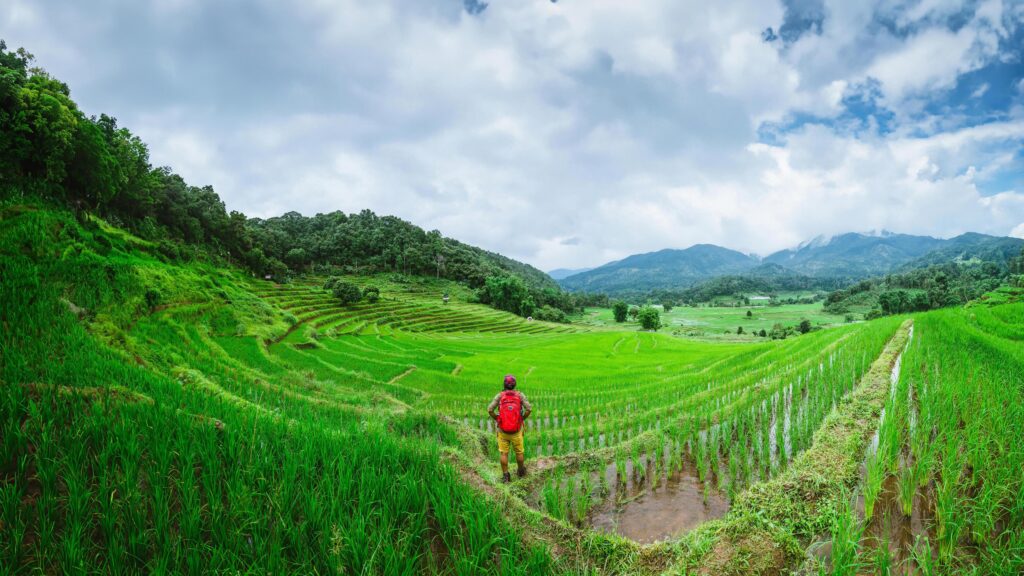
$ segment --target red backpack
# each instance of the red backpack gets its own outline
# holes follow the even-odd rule
[[[515,433],[519,431],[522,425],[521,398],[517,392],[513,391],[503,391],[499,403],[498,428],[505,433]]]

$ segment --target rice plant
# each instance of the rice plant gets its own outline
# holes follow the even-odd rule
[[[836,512],[831,530],[832,546],[832,573],[836,575],[855,575],[860,567],[858,560],[858,550],[863,530],[863,527],[852,510],[849,497],[842,497],[842,505]]]
[[[917,468],[913,466],[906,466],[901,469],[898,481],[898,486],[899,498],[902,512],[904,516],[910,517],[912,513],[914,500],[918,486],[918,482],[915,473]]]

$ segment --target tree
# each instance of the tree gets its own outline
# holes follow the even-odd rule
[[[549,305],[545,305],[533,312],[536,319],[551,322],[555,322],[564,323],[569,321],[564,311]]]
[[[918,311],[927,311],[930,307],[930,298],[926,292],[916,292],[910,299],[909,305],[911,310]]]
[[[798,331],[803,334],[810,332],[812,326],[810,320],[806,319],[802,319],[798,326]]]
[[[613,315],[616,322],[622,323],[626,320],[629,308],[625,302],[621,301],[615,301],[612,306]]]
[[[293,248],[287,252],[284,258],[284,262],[293,270],[298,270],[305,264],[307,259],[306,252],[303,248]]]
[[[661,327],[659,310],[649,305],[645,305],[637,311],[637,317],[643,329],[648,330],[656,330]]]
[[[767,333],[765,329],[761,329],[759,333],[759,336],[762,337],[767,337]]]
[[[356,303],[360,301],[362,297],[362,292],[357,285],[350,282],[342,281],[338,281],[333,285],[332,294],[339,299],[342,305],[348,305]]]
[[[628,311],[628,315],[631,320],[636,321],[638,320],[638,316],[640,308],[636,306],[631,306]]]
[[[752,318],[753,316],[752,311],[748,310],[746,313],[746,317],[748,318]]]
[[[662,307],[665,313],[668,313],[673,309],[674,305],[671,301],[666,301],[662,303]]]
[[[521,301],[519,309],[519,314],[524,317],[532,317],[534,311],[536,307],[532,297],[528,296]]]
[[[736,333],[737,335],[741,335],[744,334],[744,331],[742,326],[739,326],[737,329]]]
[[[883,313],[889,315],[902,313],[910,310],[910,299],[907,291],[900,289],[896,290],[888,290],[880,295],[878,301]]]
[[[770,337],[774,340],[778,340],[785,339],[787,335],[787,331],[786,330],[781,323],[775,323],[772,328],[770,333]]]
[[[1010,259],[1008,262],[1008,271],[1012,274],[1024,275],[1024,248],[1022,248],[1020,255]]]
[[[526,315],[522,313],[524,305],[527,301],[529,293],[525,284],[520,278],[509,275],[499,275],[486,278],[484,286],[479,292],[480,301],[486,304],[491,304],[496,308],[517,314]]]
[[[367,300],[367,302],[372,303],[376,303],[380,298],[380,289],[374,286],[369,286],[363,290],[363,298]]]

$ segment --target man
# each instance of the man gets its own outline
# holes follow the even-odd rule
[[[497,422],[497,440],[504,483],[511,482],[511,477],[508,468],[508,454],[510,447],[515,451],[518,468],[517,474],[521,478],[527,474],[524,461],[523,423],[532,411],[532,407],[523,394],[515,389],[517,383],[515,377],[511,375],[506,375],[503,384],[504,390],[496,395],[488,407],[488,414]]]

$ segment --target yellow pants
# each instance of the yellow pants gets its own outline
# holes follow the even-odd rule
[[[507,433],[500,430],[497,431],[497,437],[498,449],[501,454],[507,454],[511,446],[516,455],[524,455],[524,450],[523,429],[521,428],[517,433]]]

